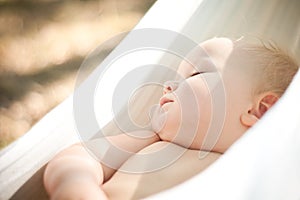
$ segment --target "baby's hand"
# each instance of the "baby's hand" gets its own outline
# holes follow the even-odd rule
[[[53,195],[51,197],[52,200],[106,200],[108,199],[104,192],[102,191],[101,187],[94,182],[95,181],[85,180],[71,180],[73,181],[68,181],[60,184],[57,188]]]

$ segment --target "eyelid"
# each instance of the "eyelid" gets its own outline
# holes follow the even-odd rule
[[[198,75],[203,73],[205,72],[201,72],[197,71],[193,73],[190,75],[190,77]]]

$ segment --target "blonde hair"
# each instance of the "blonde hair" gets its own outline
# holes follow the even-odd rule
[[[273,42],[269,41],[267,42],[260,40],[259,44],[252,44],[244,45],[243,49],[253,54],[257,60],[258,67],[261,71],[259,79],[260,81],[254,91],[255,94],[260,94],[268,91],[273,92],[280,97],[285,91],[289,85],[299,68],[299,65],[296,60],[292,58],[288,52],[281,49]]]

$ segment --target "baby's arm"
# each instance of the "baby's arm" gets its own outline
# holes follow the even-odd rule
[[[97,161],[81,144],[75,144],[61,152],[50,161],[46,168],[44,175],[44,182],[46,190],[52,199],[107,199],[106,195],[101,189],[101,185],[110,178],[121,165],[134,153],[138,152],[145,147],[159,140],[159,137],[153,133],[149,136],[145,137],[145,131],[141,132],[135,132],[134,135],[144,135],[144,138],[138,138],[124,134],[96,139],[87,143],[87,145],[91,144],[95,147],[99,147],[98,151],[101,151],[102,147],[108,143],[108,142],[114,146],[124,151],[131,152],[132,154],[128,153],[118,155],[118,159],[117,164],[114,169],[106,166]],[[115,152],[107,151],[99,153],[109,158],[111,153],[114,158],[116,158]]]
[[[103,181],[103,174],[101,165],[93,158],[90,155],[80,144],[76,144],[66,149],[61,152],[50,161],[46,168],[44,175],[44,184],[47,191],[51,198],[52,199],[95,199],[106,199],[105,195],[98,187]]]

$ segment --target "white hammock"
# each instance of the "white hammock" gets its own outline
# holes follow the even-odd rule
[[[263,1],[258,0],[158,0],[134,29],[151,28],[161,28],[171,30],[186,35],[198,43],[214,36],[238,36],[251,34],[271,38],[282,46],[292,50],[296,55],[300,55],[299,33],[300,29],[300,1],[267,0]],[[73,117],[73,100],[71,96],[49,113],[21,138],[0,152],[0,199],[47,199],[42,183],[43,166],[61,149],[79,140]],[[225,192],[225,188],[236,187],[235,179],[227,179],[226,183],[221,182],[215,186],[211,184],[207,184],[207,191],[221,191],[222,199],[296,199],[300,197],[294,188],[299,188],[299,179],[287,183],[295,185],[286,185],[291,189],[290,198],[283,198],[288,188],[283,186],[283,191],[276,196],[279,186],[267,187],[269,183],[273,181],[271,172],[276,174],[280,177],[288,165],[282,165],[282,170],[272,171],[267,167],[272,165],[272,159],[268,165],[263,165],[259,174],[248,182],[252,184],[250,190],[246,190],[249,177],[239,176],[245,180],[238,188],[239,192],[236,196],[233,189]],[[244,143],[255,143],[253,132],[260,132],[267,123],[274,125],[269,120],[278,116],[277,112],[285,112],[286,118],[281,122],[290,127],[300,123],[300,110],[297,101],[292,101],[292,96],[280,103],[285,104],[295,105],[295,109],[291,109],[292,114],[282,111],[285,105],[279,105],[273,117],[271,112],[266,119],[249,132],[243,140],[230,150],[228,157],[224,156],[218,163],[224,162],[225,166],[236,171],[240,169],[232,168],[228,165],[237,166],[230,155],[234,155],[233,151]],[[187,188],[198,187],[192,183],[200,178],[202,183],[214,183],[214,177],[213,172],[225,177],[230,174],[224,174],[220,169],[220,164],[215,164],[205,173],[192,181],[182,189],[178,189],[179,193]],[[282,142],[291,142],[291,149],[280,149],[290,155],[291,150],[299,152],[299,134]],[[255,149],[249,145],[252,154],[246,154],[249,158],[244,162],[260,162],[259,157],[256,161],[254,153],[263,154],[265,150]],[[294,87],[290,92],[289,96],[298,94],[300,82],[300,76],[298,72],[298,79],[293,83]],[[299,177],[299,156],[297,157],[287,157],[288,161],[295,161],[293,168]],[[105,123],[112,119],[110,111],[111,107],[107,106],[107,113],[101,113]],[[163,53],[150,56],[152,63],[160,63]],[[261,183],[260,175],[267,171],[265,181]],[[293,115],[296,119],[286,120]],[[269,152],[270,156],[276,157],[273,152]],[[278,164],[278,160],[274,158],[274,164]],[[300,101],[299,95],[294,98]],[[211,199],[207,193],[206,199]],[[201,187],[194,191],[200,191]],[[128,36],[124,41],[128,40]]]

